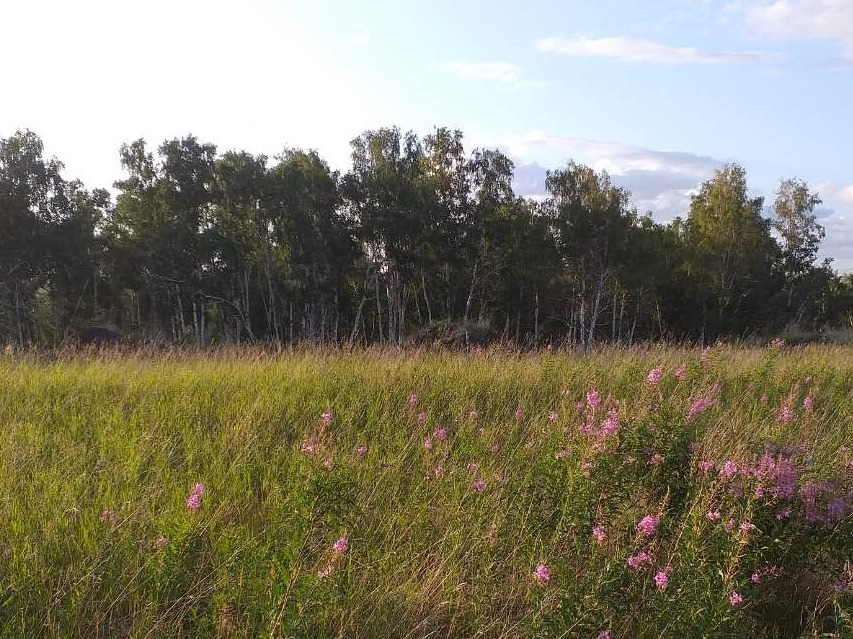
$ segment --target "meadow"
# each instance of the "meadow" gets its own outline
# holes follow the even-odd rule
[[[198,353],[0,356],[0,637],[590,637],[850,637],[853,629],[853,348],[768,346],[764,347],[605,349],[586,354],[556,353],[298,352],[271,354],[253,350]]]

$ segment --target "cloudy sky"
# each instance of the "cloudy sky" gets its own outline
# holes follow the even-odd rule
[[[0,101],[0,137],[26,127],[43,137],[47,152],[65,161],[68,177],[78,177],[91,186],[110,186],[120,175],[118,147],[141,136],[153,145],[190,132],[224,150],[235,148],[274,154],[286,146],[314,147],[336,168],[347,169],[350,140],[365,129],[393,124],[425,134],[437,125],[464,130],[468,146],[500,146],[516,160],[518,192],[532,196],[542,195],[545,171],[573,159],[610,171],[616,183],[631,190],[637,207],[663,221],[686,213],[691,192],[725,162],[738,161],[746,167],[754,194],[772,198],[780,177],[799,177],[818,190],[825,201],[819,213],[827,230],[824,251],[842,271],[853,267],[853,0],[430,0],[304,0],[133,0],[4,0],[0,5],[4,81]]]

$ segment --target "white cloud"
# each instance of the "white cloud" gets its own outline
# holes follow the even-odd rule
[[[745,8],[748,23],[759,30],[770,35],[803,39],[825,40],[835,42],[842,46],[847,57],[853,59],[853,2],[849,0],[775,0],[770,2],[763,1],[753,2]]]
[[[570,38],[552,37],[539,40],[535,45],[539,51],[579,57],[605,58],[634,63],[693,64],[713,64],[775,61],[781,59],[778,54],[759,52],[719,52],[707,51],[691,47],[679,47],[662,44],[646,40],[621,37],[610,37],[594,38],[584,37]]]
[[[851,185],[841,189],[838,193],[838,199],[842,202],[850,206],[853,206],[853,185]]]
[[[542,82],[525,79],[522,68],[516,64],[501,62],[464,62],[456,61],[442,64],[441,68],[464,78],[469,78],[487,81],[509,89],[540,88],[546,85]]]
[[[495,144],[517,159],[514,186],[518,193],[530,197],[541,197],[545,192],[545,174],[547,170],[539,161],[544,154],[554,159],[552,166],[559,166],[570,158],[586,164],[597,170],[607,170],[614,184],[631,191],[633,203],[640,212],[651,211],[659,222],[667,222],[679,215],[685,215],[689,208],[691,196],[695,194],[702,182],[713,176],[714,171],[723,165],[722,161],[688,152],[656,150],[622,143],[548,134],[536,131],[506,138]]]
[[[368,45],[372,43],[372,38],[370,35],[363,33],[357,33],[352,36],[353,42],[364,45]]]
[[[497,143],[514,156],[528,158],[544,149],[558,150],[564,158],[575,157],[589,164],[598,170],[605,169],[613,175],[618,175],[633,171],[660,172],[674,172],[704,179],[724,163],[716,159],[687,152],[657,150],[615,142],[549,134],[538,131],[533,131],[524,134],[508,137]]]

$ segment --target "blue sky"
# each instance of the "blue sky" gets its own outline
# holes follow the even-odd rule
[[[828,230],[823,252],[842,270],[853,270],[853,118],[853,0],[599,0],[595,2],[435,0],[431,2],[370,1],[196,0],[135,2],[32,0],[0,7],[0,23],[17,25],[3,45],[7,59],[26,59],[28,64],[7,64],[7,94],[0,102],[0,136],[26,126],[44,137],[47,150],[65,161],[69,174],[103,187],[119,177],[118,146],[141,136],[153,144],[191,132],[226,149],[239,148],[274,154],[286,146],[314,147],[337,168],[347,169],[350,139],[365,129],[394,124],[426,134],[436,125],[462,129],[469,146],[500,146],[516,160],[518,192],[541,196],[544,171],[574,159],[610,171],[615,182],[632,190],[637,207],[663,221],[686,213],[691,192],[723,163],[736,160],[746,167],[753,192],[771,201],[780,178],[801,177],[824,197],[821,220]]]

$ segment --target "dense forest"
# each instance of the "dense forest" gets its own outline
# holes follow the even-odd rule
[[[772,205],[750,195],[743,167],[728,164],[700,187],[683,217],[663,226],[632,206],[629,193],[615,186],[607,174],[573,162],[548,174],[546,199],[525,199],[513,193],[513,161],[497,149],[478,149],[466,154],[461,132],[440,128],[423,137],[391,128],[365,132],[352,142],[352,167],[345,175],[333,170],[316,152],[288,149],[274,158],[233,151],[223,153],[191,136],[165,142],[154,152],[140,139],[120,148],[123,176],[110,192],[65,179],[60,160],[45,158],[41,138],[28,130],[0,140],[0,341],[8,344],[55,346],[73,341],[93,326],[108,328],[132,340],[206,345],[263,341],[290,344],[401,344],[434,339],[453,339],[460,345],[499,339],[519,345],[625,343],[659,339],[701,341],[765,337],[785,330],[812,331],[853,325],[853,276],[840,276],[816,257],[824,232],[813,213],[820,197],[799,179],[781,180]]]

